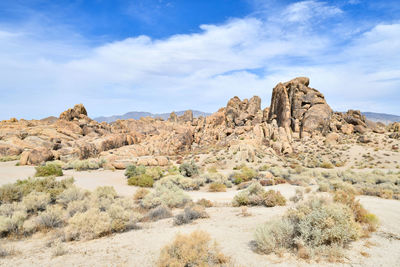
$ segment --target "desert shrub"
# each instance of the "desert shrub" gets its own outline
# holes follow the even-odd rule
[[[322,168],[329,169],[333,169],[335,166],[330,162],[322,162],[319,167]]]
[[[93,208],[83,213],[78,213],[73,216],[68,222],[68,224],[65,228],[65,234],[67,240],[88,240],[97,238],[111,233],[112,229],[112,220],[108,213],[99,210],[95,208]]]
[[[258,174],[256,170],[253,169],[246,166],[245,166],[240,169],[240,172],[236,172],[232,175],[231,175],[230,179],[232,179],[233,183],[238,184],[245,182],[257,177]]]
[[[141,175],[146,173],[146,168],[144,166],[140,166],[130,165],[126,168],[125,172],[125,176],[128,178],[132,178],[130,177]]]
[[[201,218],[209,218],[209,216],[206,211],[204,207],[199,205],[194,205],[196,206],[191,206],[185,207],[184,211],[174,217],[174,225],[180,225],[189,223],[193,221],[194,220]]]
[[[295,195],[294,196],[290,198],[290,200],[296,203],[304,199],[304,191],[302,189],[298,188],[296,188],[295,193]]]
[[[65,169],[73,169],[77,171],[96,170],[103,167],[105,165],[106,161],[103,159],[98,160],[94,159],[87,159],[85,160],[74,160],[70,162],[69,162],[62,167]]]
[[[144,208],[153,208],[160,205],[165,205],[171,208],[177,207],[181,207],[190,201],[190,197],[179,187],[172,183],[161,184],[161,179],[159,182],[155,183],[154,187],[154,191],[146,195],[143,199],[141,203]]]
[[[145,218],[148,220],[153,221],[155,221],[163,219],[172,217],[173,215],[171,211],[167,206],[161,205],[157,207],[150,210],[147,214]]]
[[[13,184],[8,184],[0,187],[0,200],[1,204],[6,203],[10,203],[14,201],[20,201],[25,196],[34,191],[39,192],[49,193],[52,201],[54,201],[58,195],[62,193],[66,189],[70,187],[73,183],[73,178],[65,179],[58,181],[53,177],[46,177],[42,178],[29,178],[25,180],[19,180]]]
[[[10,234],[15,234],[17,235],[21,233],[24,222],[27,218],[28,217],[27,213],[23,210],[21,209],[17,209],[19,210],[14,210],[12,214],[9,216],[0,215],[0,235],[5,236],[9,235]]]
[[[195,231],[188,235],[184,235],[178,234],[172,243],[164,247],[161,251],[157,266],[161,267],[182,266],[222,266],[229,263],[229,258],[221,253],[216,243],[211,241],[209,234],[203,231]]]
[[[75,201],[82,200],[87,196],[90,194],[86,191],[82,189],[73,186],[63,191],[57,198],[57,202],[61,204],[66,207],[71,202]]]
[[[139,175],[130,177],[129,179],[128,177],[128,185],[143,187],[152,187],[154,182],[154,180],[150,175],[146,174],[141,174]]]
[[[151,177],[155,180],[157,180],[161,178],[161,176],[162,178],[164,173],[163,171],[160,167],[156,166],[157,167],[150,167],[146,168],[146,170],[145,174],[149,175]]]
[[[205,183],[219,183],[223,184],[227,187],[230,188],[232,187],[232,183],[228,178],[223,175],[219,173],[208,173],[201,175],[201,179],[203,179]]]
[[[52,256],[55,257],[61,256],[67,254],[68,252],[68,250],[63,243],[59,242],[58,241],[55,245],[54,243],[54,247],[52,252]]]
[[[204,198],[201,199],[196,202],[197,205],[200,205],[206,208],[211,207],[213,207],[213,203],[211,201]]]
[[[181,174],[182,175],[188,177],[192,177],[199,174],[198,166],[196,165],[194,161],[189,162],[191,163],[184,163],[179,166],[179,171]]]
[[[96,206],[99,210],[103,211],[107,210],[114,201],[117,196],[117,194],[114,188],[110,186],[105,186],[101,187],[97,187],[93,193],[92,192],[91,198],[92,206]]]
[[[63,174],[61,166],[55,163],[53,163],[49,162],[44,165],[35,167],[36,170],[35,177],[58,176],[62,176]]]
[[[50,195],[49,193],[39,192],[33,191],[25,197],[23,198],[22,202],[28,212],[34,212],[41,211],[45,210],[47,206],[50,202],[51,200]]]
[[[314,198],[298,205],[293,209],[288,211],[281,220],[273,220],[257,228],[255,235],[255,241],[256,247],[259,252],[266,253],[274,252],[279,253],[286,250],[297,252],[299,257],[308,258],[320,255],[322,246],[326,252],[331,249],[337,250],[339,248],[343,248],[350,242],[357,239],[360,235],[360,226],[355,220],[352,211],[345,205],[320,198]]]
[[[150,193],[151,192],[147,189],[143,188],[139,188],[138,191],[137,189],[134,195],[134,199],[136,200],[140,200],[143,199],[146,195]]]
[[[138,219],[132,208],[125,208],[124,205],[123,200],[121,201],[116,201],[112,204],[110,206],[107,211],[107,212],[111,219],[111,230],[114,232],[122,232],[131,229],[135,228],[137,219]]]
[[[334,195],[334,201],[341,203],[345,205],[350,208],[354,215],[355,220],[363,226],[364,234],[366,235],[370,232],[375,231],[379,223],[377,217],[373,214],[369,213],[359,202],[355,200],[355,195],[341,190],[337,190]]]
[[[284,196],[283,197],[279,191],[269,190],[263,194],[263,198],[264,200],[263,204],[267,207],[282,206],[286,205],[286,200]]]
[[[295,228],[292,222],[286,218],[278,218],[270,221],[258,227],[255,232],[255,239],[257,246],[258,251],[267,254],[274,252],[278,254],[282,253],[286,249],[290,249],[293,244],[293,239],[295,234]]]
[[[64,210],[59,206],[53,205],[55,206],[50,206],[44,211],[40,213],[39,214],[37,218],[37,223],[38,227],[44,229],[49,228],[53,228],[62,226],[64,222],[63,217],[64,219]]]
[[[237,194],[234,198],[232,203],[234,206],[257,205],[264,205],[268,207],[272,207],[278,205],[282,206],[286,204],[286,199],[277,191],[269,190],[267,193],[264,189],[258,182],[254,182],[245,189]]]
[[[17,252],[13,247],[9,247],[3,246],[1,243],[0,248],[0,258],[4,258],[9,256],[13,256],[13,255],[17,254]]]
[[[3,156],[1,157],[0,158],[0,162],[5,162],[19,160],[20,158],[20,156]]]
[[[209,192],[226,192],[226,185],[221,183],[219,183],[213,182],[215,183],[211,183],[209,187]]]
[[[81,200],[77,200],[69,202],[67,208],[66,207],[67,215],[68,217],[72,217],[76,214],[79,213],[83,213],[87,211],[90,208],[91,204],[89,200],[90,199],[85,199]]]
[[[176,166],[174,165],[170,167],[169,167],[167,171],[168,173],[168,175],[176,175],[180,173],[179,170],[180,169]]]
[[[158,181],[158,183],[167,185],[172,184],[173,184],[185,190],[197,190],[201,187],[200,186],[204,184],[203,180],[199,178],[198,179],[185,177],[181,175],[170,175],[162,178]]]

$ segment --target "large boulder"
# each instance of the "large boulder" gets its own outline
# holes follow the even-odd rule
[[[262,121],[263,117],[263,112],[261,109],[261,100],[258,96],[254,96],[249,100],[245,98],[242,102],[239,97],[235,96],[229,100],[227,105],[225,109],[225,115],[226,123],[227,127],[231,128],[235,128],[236,126],[253,125]]]
[[[55,157],[54,156],[50,150],[44,147],[40,147],[29,151],[24,151],[21,155],[20,161],[20,165],[37,165],[53,159]]]
[[[279,127],[283,127],[287,132],[290,129],[295,132],[303,133],[304,132],[311,133],[315,131],[325,131],[329,129],[329,124],[332,114],[332,110],[326,102],[323,94],[315,89],[308,87],[309,83],[309,79],[305,77],[299,77],[285,83],[279,83],[273,90],[270,109],[269,108],[268,123],[276,120]]]

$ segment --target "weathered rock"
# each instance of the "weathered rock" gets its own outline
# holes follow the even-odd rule
[[[369,143],[373,141],[368,137],[364,135],[363,135],[361,136],[357,139],[358,142],[366,144],[367,143]]]
[[[340,137],[340,135],[336,133],[330,133],[326,135],[325,142],[327,144],[333,145],[337,144],[338,141]]]
[[[20,161],[20,165],[37,165],[53,159],[54,157],[52,153],[49,149],[43,147],[41,148],[37,148],[30,151],[24,151],[21,156]]]
[[[71,121],[75,119],[79,119],[81,114],[82,115],[87,116],[87,112],[83,104],[78,104],[74,106],[74,108],[66,110],[60,114],[59,119],[68,120],[66,121]]]
[[[324,96],[318,91],[312,88],[308,87],[309,83],[309,79],[305,77],[300,77],[285,83],[280,83],[274,88],[271,100],[271,104],[269,112],[268,122],[277,121],[279,127],[284,127],[288,133],[288,130],[312,133],[314,131],[327,131],[332,114],[332,110],[326,102]]]

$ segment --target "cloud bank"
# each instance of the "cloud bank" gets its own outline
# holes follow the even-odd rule
[[[220,25],[201,25],[199,33],[176,35],[160,40],[144,35],[94,46],[72,35],[50,39],[35,35],[35,31],[11,30],[0,26],[0,92],[2,100],[0,108],[0,120],[12,117],[39,118],[56,114],[76,103],[84,103],[91,116],[121,114],[132,110],[156,112],[167,112],[173,110],[194,109],[212,112],[225,105],[228,99],[236,95],[242,98],[258,95],[263,99],[262,106],[268,106],[272,89],[279,81],[286,81],[297,76],[307,76],[311,78],[311,86],[324,93],[329,104],[336,110],[344,111],[350,108],[372,111],[400,114],[398,103],[400,99],[400,23],[384,22],[365,29],[346,22],[346,12],[339,7],[316,1],[304,1],[288,5],[271,15],[267,12],[262,15],[231,19]]]

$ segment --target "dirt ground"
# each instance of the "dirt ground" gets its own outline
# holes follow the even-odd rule
[[[353,243],[346,253],[347,255],[343,263],[324,263],[300,261],[291,255],[284,255],[280,257],[272,255],[261,255],[254,252],[251,245],[255,228],[260,224],[282,214],[294,204],[290,202],[287,206],[270,208],[260,207],[249,207],[248,212],[252,215],[245,217],[241,216],[241,208],[230,207],[229,204],[237,191],[232,189],[226,192],[214,193],[198,191],[188,192],[193,200],[206,198],[219,204],[215,207],[206,209],[211,218],[198,220],[191,224],[180,226],[173,226],[172,219],[166,219],[156,222],[143,224],[141,229],[118,234],[94,240],[64,243],[67,254],[57,257],[52,257],[52,248],[48,248],[45,244],[51,233],[44,234],[40,233],[30,238],[16,241],[9,240],[1,242],[16,249],[17,255],[0,260],[0,266],[154,266],[161,248],[171,241],[177,233],[189,233],[197,229],[205,230],[217,241],[223,253],[231,257],[235,266],[342,266],[400,266],[400,201],[383,199],[374,197],[360,196],[360,202],[371,212],[377,215],[381,224],[379,230],[367,239],[362,239]],[[74,176],[77,186],[91,190],[104,185],[114,186],[117,192],[122,195],[129,196],[133,195],[137,188],[128,186],[123,171],[91,171],[77,172],[69,169],[64,176]],[[34,168],[26,166],[22,167],[15,166],[15,162],[0,163],[0,185],[29,177],[34,174]],[[285,184],[267,188],[278,190],[287,198],[293,196],[297,187]],[[176,209],[174,213],[180,212]]]

